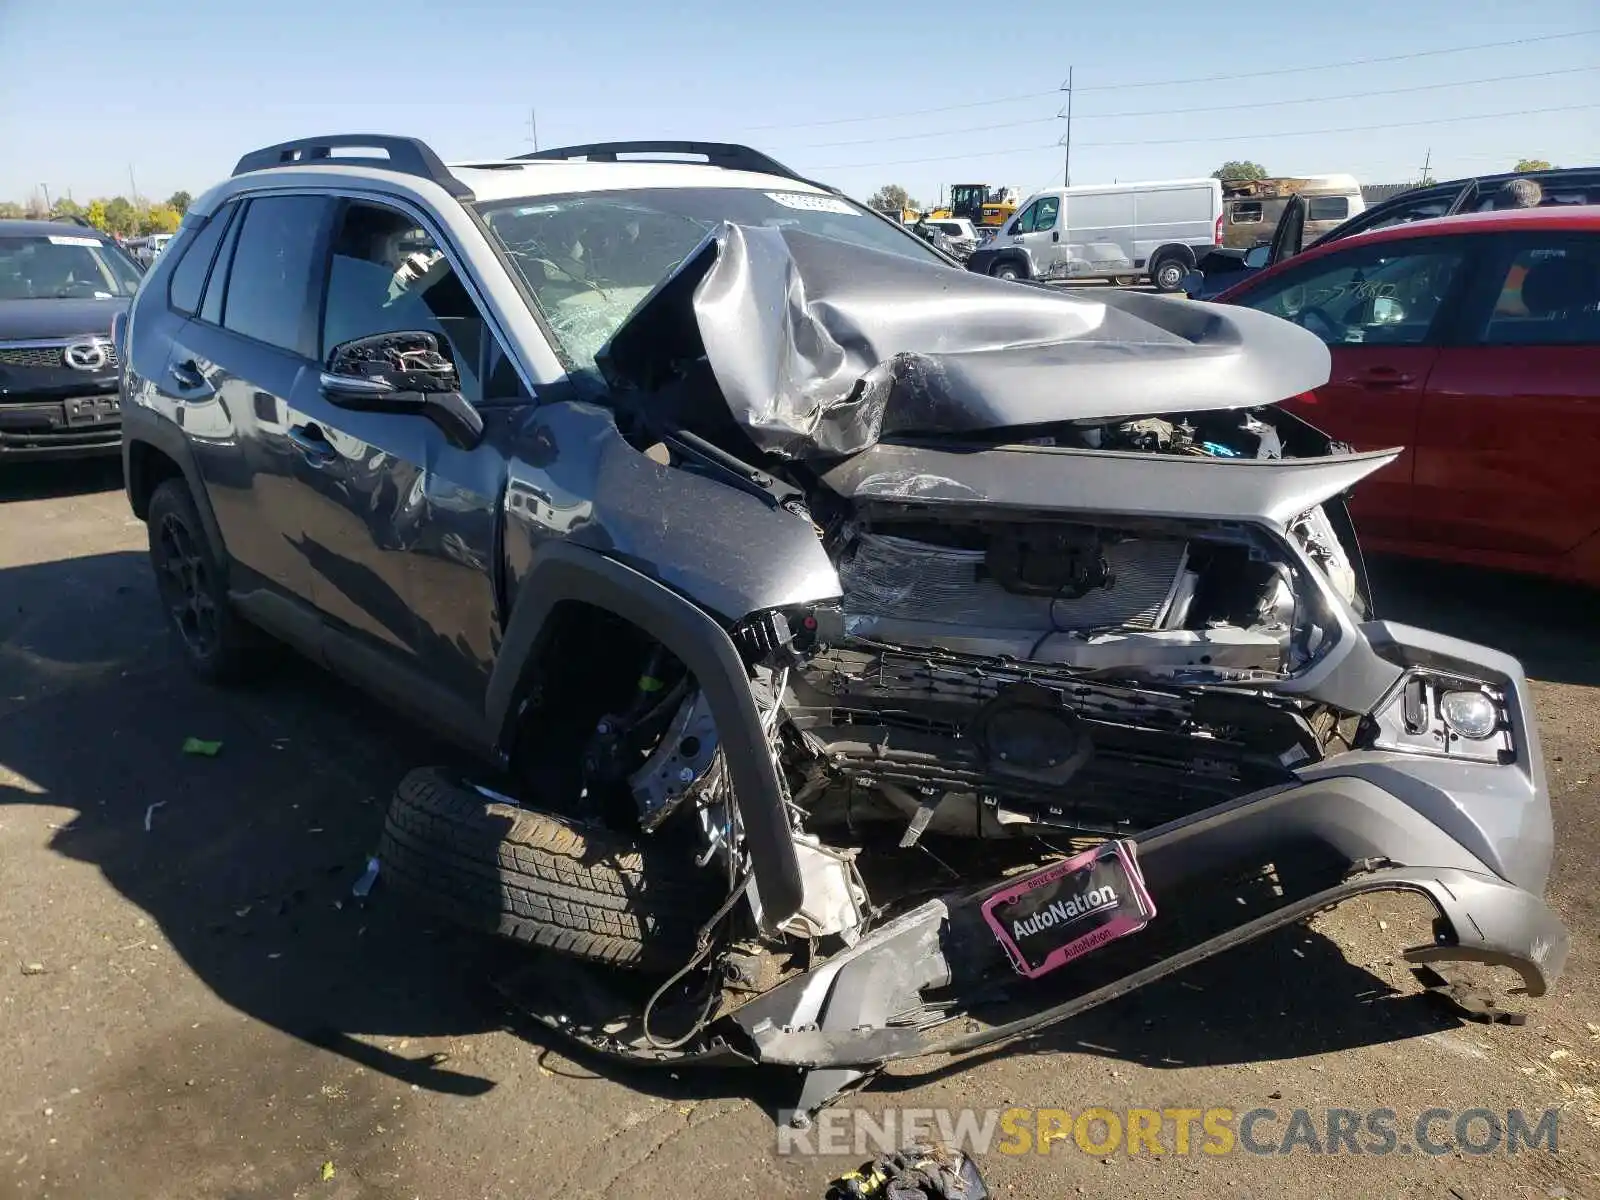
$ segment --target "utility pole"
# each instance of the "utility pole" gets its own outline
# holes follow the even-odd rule
[[[1421,168],[1421,175],[1420,182],[1425,184],[1430,180],[1431,148],[1429,148],[1425,155],[1425,161]]]
[[[531,139],[535,152],[539,150],[537,130],[537,125],[536,108],[530,108],[530,125]]]
[[[1070,154],[1072,119],[1073,85],[1073,67],[1069,65],[1069,73],[1063,88],[1067,94],[1067,101],[1065,110],[1066,126],[1066,131],[1063,144],[1065,148],[1064,165],[1064,186],[1070,187]]]
[[[47,214],[53,211],[53,207],[50,196],[48,185],[41,182],[40,186],[44,194],[45,206]]]
[[[130,188],[131,194],[130,199],[134,206],[138,207],[138,193],[134,175],[134,167],[130,161],[129,166]]]

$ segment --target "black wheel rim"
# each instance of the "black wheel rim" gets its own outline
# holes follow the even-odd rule
[[[157,535],[158,556],[157,569],[159,590],[175,627],[190,652],[200,658],[211,657],[218,643],[218,614],[211,590],[211,582],[207,563],[200,553],[195,535],[179,517],[169,513],[162,518]]]

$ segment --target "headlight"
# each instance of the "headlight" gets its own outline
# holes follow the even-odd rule
[[[1412,669],[1370,715],[1371,749],[1502,764],[1515,761],[1516,747],[1505,699],[1495,687],[1464,676],[1427,669]]]
[[[1448,691],[1439,698],[1440,714],[1448,728],[1459,736],[1477,741],[1491,737],[1499,726],[1499,715],[1493,701],[1484,693],[1477,691]]]

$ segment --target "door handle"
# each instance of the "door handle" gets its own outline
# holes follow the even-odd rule
[[[330,462],[337,457],[337,452],[320,428],[314,423],[290,427],[287,432],[288,439],[299,450],[309,463],[319,466]]]
[[[1060,239],[1060,235],[1059,231],[1052,231],[1052,242],[1059,243]]]
[[[1379,387],[1400,386],[1414,382],[1416,378],[1414,374],[1402,372],[1392,368],[1372,368],[1356,376],[1355,381],[1362,384]]]
[[[169,376],[181,387],[186,390],[197,390],[206,386],[206,381],[194,360],[190,359],[182,362],[170,364],[168,370]]]

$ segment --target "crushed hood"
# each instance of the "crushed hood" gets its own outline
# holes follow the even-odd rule
[[[703,361],[734,421],[760,450],[790,458],[835,458],[857,453],[889,435],[958,434],[1079,419],[1135,417],[1160,412],[1258,407],[1314,389],[1330,377],[1330,352],[1316,337],[1282,320],[1250,310],[1122,291],[1068,293],[992,279],[932,261],[879,252],[804,232],[723,224],[644,300],[596,358],[611,385],[653,392],[682,377],[688,365]]]

